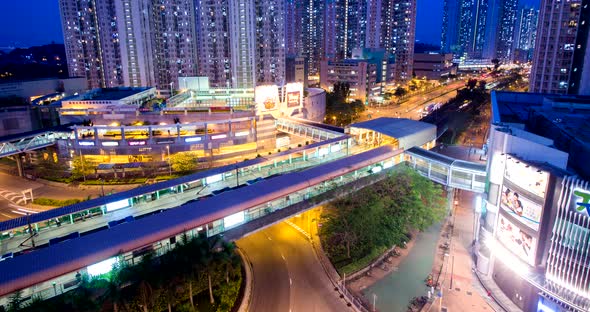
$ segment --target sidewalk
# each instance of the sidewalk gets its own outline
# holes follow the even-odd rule
[[[501,311],[488,303],[486,294],[479,286],[479,282],[472,272],[473,263],[470,251],[473,239],[474,214],[473,207],[475,200],[475,194],[468,192],[461,192],[455,199],[456,204],[451,215],[443,228],[439,242],[439,247],[435,256],[432,273],[433,279],[438,282],[442,291],[442,299],[436,298],[431,306],[425,311]],[[449,248],[441,248],[448,243]]]

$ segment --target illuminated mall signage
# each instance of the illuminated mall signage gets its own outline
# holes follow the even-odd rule
[[[581,213],[590,216],[590,192],[579,188],[575,188],[572,196],[573,198],[572,202],[574,203],[575,209],[578,213]]]
[[[129,140],[128,145],[133,146],[141,146],[146,145],[146,141],[130,141]]]

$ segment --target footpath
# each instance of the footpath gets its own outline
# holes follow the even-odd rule
[[[439,286],[439,290],[434,291],[434,301],[427,304],[422,311],[502,311],[486,293],[479,283],[473,271],[473,260],[471,254],[473,236],[475,193],[464,191],[458,193],[455,199],[451,214],[447,219],[441,231],[434,260],[431,276],[434,284]]]

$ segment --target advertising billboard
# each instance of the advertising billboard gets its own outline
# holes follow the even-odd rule
[[[520,222],[536,231],[539,229],[542,213],[542,205],[532,201],[516,191],[511,189],[503,184],[500,202],[500,207],[506,212],[517,219]]]
[[[515,158],[509,155],[505,163],[505,170],[504,174],[506,178],[514,184],[540,197],[545,198],[545,197],[549,176],[548,172],[539,169]]]
[[[537,240],[504,217],[500,214],[498,226],[496,233],[498,239],[504,247],[523,260],[531,265],[535,265],[535,254],[537,246]]]
[[[273,85],[257,86],[255,90],[255,101],[257,108],[258,112],[263,112],[270,111],[278,109],[279,99],[279,91],[277,86]]]
[[[299,107],[300,105],[301,99],[299,90],[295,92],[288,92],[286,97],[287,107]]]

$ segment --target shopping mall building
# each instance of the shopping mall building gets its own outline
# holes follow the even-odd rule
[[[72,139],[66,149],[72,156],[77,155],[94,164],[118,164],[166,161],[171,154],[190,152],[202,162],[207,162],[256,156],[276,149],[276,134],[275,117],[323,118],[325,107],[325,91],[309,90],[305,99],[302,84],[292,83],[282,86],[260,86],[255,89],[210,89],[207,77],[183,77],[178,80],[181,90],[163,103],[156,96],[156,88],[115,88],[97,89],[63,100],[59,112],[62,124],[75,123]]]
[[[564,96],[527,93],[492,92],[492,115],[490,135],[487,146],[488,164],[488,178],[483,206],[475,208],[480,217],[475,245],[476,265],[479,274],[495,283],[501,293],[495,295],[507,297],[516,306],[524,311],[590,311],[590,189],[590,148],[590,97]]]

